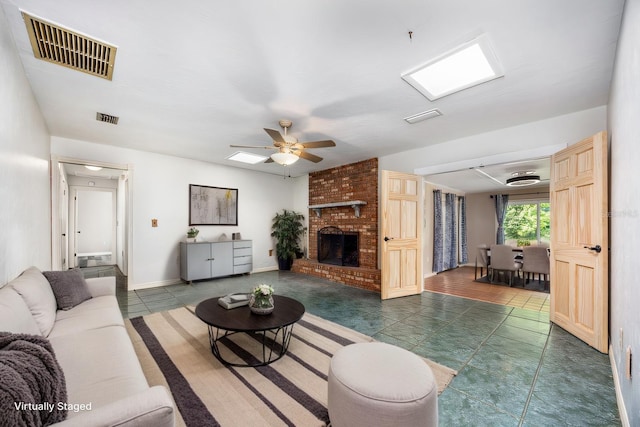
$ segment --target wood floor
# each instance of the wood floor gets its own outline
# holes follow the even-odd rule
[[[549,313],[549,294],[545,293],[509,287],[508,286],[479,283],[474,281],[474,269],[471,267],[462,267],[456,269],[447,271],[425,279],[424,284],[424,290],[498,304],[522,308]]]

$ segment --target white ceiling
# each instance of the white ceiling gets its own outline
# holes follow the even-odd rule
[[[228,144],[271,145],[263,127],[278,129],[278,120],[284,118],[294,121],[290,134],[302,141],[333,139],[338,146],[309,151],[326,159],[316,164],[302,159],[288,169],[292,176],[438,143],[470,135],[606,105],[624,0],[451,0],[401,0],[397,1],[329,0],[310,2],[289,0],[197,1],[159,1],[0,0],[15,40],[27,76],[52,135],[110,145],[155,152],[280,174],[283,166],[272,164],[244,165],[224,158],[237,150]],[[399,78],[402,73],[481,33],[487,34],[505,71],[505,77],[431,102]],[[119,47],[112,82],[34,59],[19,9]],[[402,118],[437,107],[444,115],[410,126]],[[96,111],[121,117],[118,126],[95,121]]]

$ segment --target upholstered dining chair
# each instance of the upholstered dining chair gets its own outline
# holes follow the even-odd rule
[[[529,280],[529,275],[530,273],[535,280],[535,274],[538,273],[538,279],[543,282],[546,288],[548,275],[550,274],[550,262],[547,248],[542,246],[530,246],[523,248],[523,265],[522,269],[526,282]]]
[[[487,276],[489,273],[489,268],[490,268],[488,260],[488,252],[489,248],[486,244],[482,244],[477,247],[476,251],[476,255],[474,275],[474,280],[478,279],[477,271],[480,267],[480,277],[484,277],[484,268],[488,269],[487,270]]]
[[[491,271],[490,278],[490,282],[493,283],[493,279],[496,272],[509,272],[509,286],[511,286],[513,281],[513,274],[519,270],[521,264],[514,260],[514,256],[513,247],[509,245],[491,245],[490,249],[491,253],[491,258],[490,265]]]

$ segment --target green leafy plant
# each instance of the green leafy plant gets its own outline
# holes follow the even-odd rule
[[[188,230],[187,235],[190,238],[194,238],[198,235],[199,231],[199,230],[194,227],[192,227]]]
[[[278,260],[288,264],[289,266],[295,257],[297,252],[301,252],[298,242],[304,228],[303,221],[305,217],[301,214],[296,212],[283,209],[282,213],[277,213],[273,219],[271,236],[276,239],[276,255]]]

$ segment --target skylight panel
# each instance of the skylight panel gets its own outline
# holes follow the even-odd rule
[[[244,152],[238,151],[227,157],[226,159],[245,163],[252,164],[256,164],[264,161],[268,159],[268,157],[251,153]]]
[[[437,57],[418,67],[400,76],[425,96],[432,101],[474,86],[504,76],[502,68],[490,45],[486,35],[482,35],[444,54]]]

